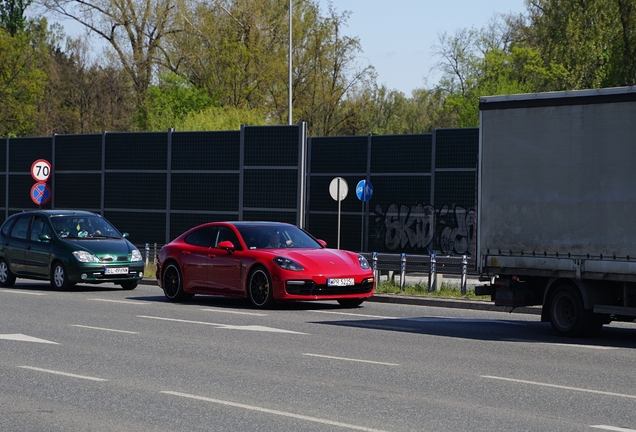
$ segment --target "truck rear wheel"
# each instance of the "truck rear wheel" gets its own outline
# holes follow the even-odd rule
[[[592,330],[593,316],[592,311],[584,308],[583,299],[579,290],[575,287],[571,285],[563,285],[556,288],[551,298],[549,307],[550,317],[550,323],[558,335],[569,337],[575,337],[585,335]]]

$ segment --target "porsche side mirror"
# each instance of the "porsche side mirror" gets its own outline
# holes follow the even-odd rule
[[[321,239],[319,239],[317,240],[320,245],[324,248],[328,247],[327,246],[327,242]]]
[[[217,248],[224,249],[228,251],[229,253],[233,253],[235,249],[235,247],[233,243],[231,241],[225,240],[226,241],[222,241],[217,244]]]

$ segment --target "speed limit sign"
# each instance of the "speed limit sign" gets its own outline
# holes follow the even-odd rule
[[[31,174],[33,178],[36,182],[46,182],[51,174],[51,164],[47,160],[41,159],[37,159],[32,165],[31,170]]]

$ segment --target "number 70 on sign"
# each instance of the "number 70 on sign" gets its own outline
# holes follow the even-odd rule
[[[47,160],[41,159],[37,159],[32,165],[31,170],[31,174],[34,180],[38,182],[46,182],[51,174],[52,169],[50,164]]]

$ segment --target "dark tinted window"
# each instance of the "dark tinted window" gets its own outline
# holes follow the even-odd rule
[[[229,227],[221,226],[218,230],[215,246],[219,243],[223,241],[229,241],[233,244],[236,249],[241,249],[241,247],[237,237],[233,230]]]
[[[216,227],[212,226],[208,226],[197,229],[185,237],[184,241],[189,244],[202,247],[210,247],[214,246],[215,237],[216,231]]]
[[[27,239],[27,233],[28,229],[31,219],[31,215],[23,215],[18,218],[11,231],[11,236],[15,238],[23,239]]]
[[[13,225],[17,219],[18,218],[13,218],[8,220],[4,223],[4,224],[2,228],[2,234],[5,236],[9,236],[9,234]]]
[[[44,218],[40,216],[35,216],[33,222],[31,229],[30,239],[33,241],[41,241],[39,238],[40,235],[45,234],[51,236],[51,232]]]

